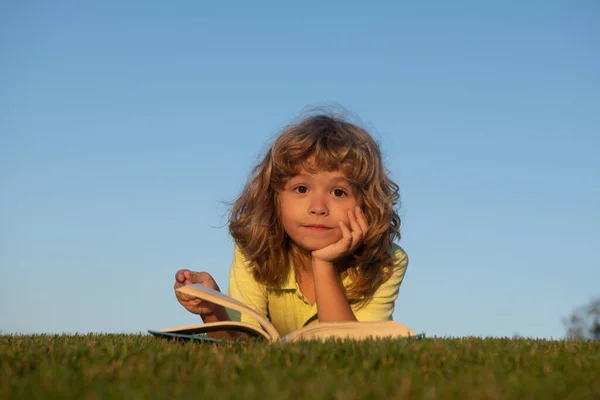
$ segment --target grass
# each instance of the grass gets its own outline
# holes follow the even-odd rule
[[[274,398],[289,399],[383,399],[600,399],[600,341],[555,341],[520,339],[481,339],[477,338],[406,340],[395,341],[306,343],[286,345],[271,345],[260,343],[221,345],[193,342],[179,343],[144,335],[36,335],[20,336],[0,335],[0,396],[4,399],[104,399],[108,398],[147,399],[185,398],[254,399]]]

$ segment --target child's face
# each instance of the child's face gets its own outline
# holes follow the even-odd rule
[[[342,236],[338,221],[342,221],[349,227],[348,211],[353,210],[357,203],[357,199],[352,187],[341,171],[311,173],[304,171],[289,180],[279,195],[280,209],[283,226],[286,232],[299,248],[311,251],[321,249],[340,240]]]

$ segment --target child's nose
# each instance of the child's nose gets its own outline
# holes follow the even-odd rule
[[[311,200],[309,207],[309,213],[313,215],[319,215],[323,216],[328,214],[328,208],[324,199],[323,196],[315,195]]]

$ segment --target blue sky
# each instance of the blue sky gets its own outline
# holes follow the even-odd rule
[[[277,132],[309,106],[340,105],[357,116],[381,144],[390,175],[401,187],[402,244],[411,260],[398,300],[394,318],[430,336],[501,336],[564,337],[563,317],[600,294],[600,156],[600,26],[600,7],[592,0],[573,2],[399,2],[251,2],[46,2],[36,1],[4,2],[0,7],[0,326],[2,333],[133,332],[199,322],[176,302],[172,288],[175,270],[182,268],[209,271],[225,290],[233,248],[226,229],[227,203],[238,195],[250,171]]]

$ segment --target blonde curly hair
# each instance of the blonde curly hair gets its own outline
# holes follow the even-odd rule
[[[360,304],[368,301],[379,286],[389,278],[394,261],[391,253],[393,241],[400,238],[400,218],[395,208],[399,199],[399,186],[389,178],[384,167],[379,146],[366,130],[337,116],[322,113],[309,116],[283,129],[262,160],[254,169],[250,179],[233,205],[229,219],[229,231],[240,250],[251,264],[254,278],[259,282],[278,287],[286,281],[293,258],[291,240],[284,230],[280,217],[277,193],[283,188],[287,181],[302,169],[312,172],[341,170],[352,185],[370,228],[361,245],[338,266],[338,272],[348,272],[352,282],[346,289],[347,300],[356,299]]]

